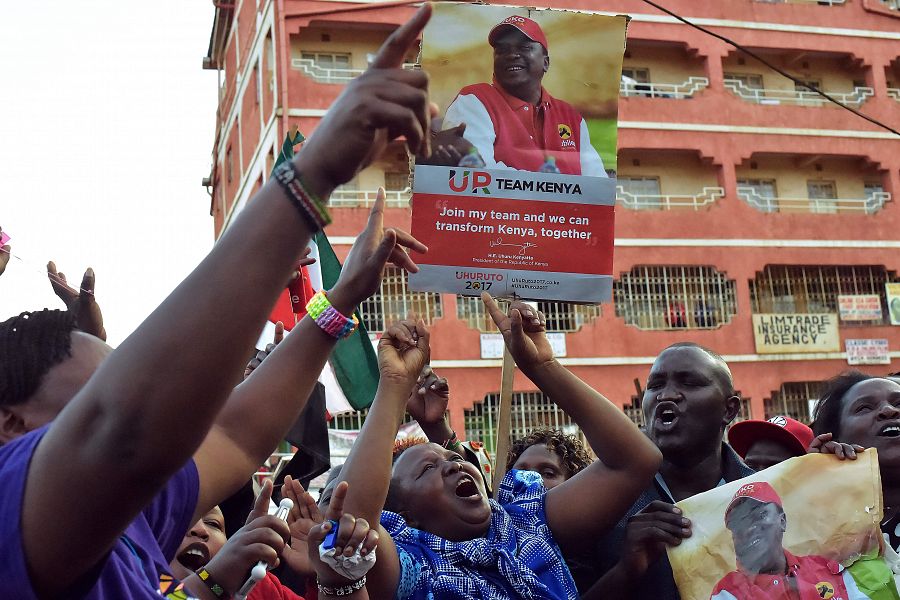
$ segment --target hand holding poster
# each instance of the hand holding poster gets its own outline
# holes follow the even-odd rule
[[[430,76],[431,98],[447,110],[442,122],[434,129],[431,158],[417,157],[413,189],[413,234],[430,248],[410,282],[412,289],[477,295],[484,291],[500,296],[591,302],[607,301],[611,295],[615,181],[607,176],[615,170],[617,100],[627,19],[561,11],[440,2],[423,36],[421,63]]]
[[[692,522],[693,535],[668,551],[678,589],[683,600],[736,600],[764,598],[816,598],[844,600],[890,597],[873,594],[886,586],[896,594],[890,570],[877,555],[881,547],[880,523],[883,512],[880,476],[876,451],[870,449],[859,454],[857,461],[839,461],[835,456],[812,454],[792,459],[756,474],[687,499],[677,504]],[[868,558],[856,564],[878,562],[883,581],[877,583],[857,575],[860,571],[851,566],[863,556]]]

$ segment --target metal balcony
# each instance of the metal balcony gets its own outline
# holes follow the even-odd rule
[[[623,186],[617,186],[617,202],[624,207],[635,210],[658,210],[689,209],[698,210],[714,203],[725,196],[724,188],[719,187],[704,187],[699,195],[674,195],[670,194],[660,195],[633,194],[625,191]]]
[[[377,190],[359,190],[337,189],[331,194],[329,202],[329,206],[334,207],[369,207],[373,205],[376,199]],[[411,189],[407,188],[399,191],[395,190],[388,190],[385,192],[386,196],[386,201],[385,205],[388,207],[409,207],[411,195]]]
[[[692,97],[697,92],[709,86],[709,80],[705,77],[691,77],[686,81],[679,84],[651,83],[642,83],[623,80],[620,85],[620,96],[625,97],[637,97],[683,99]]]
[[[329,68],[323,67],[317,64],[314,59],[293,58],[291,61],[292,68],[300,70],[306,75],[320,83],[341,84],[345,84],[352,80],[363,73],[365,69],[351,69]],[[421,67],[416,63],[404,63],[402,68],[411,70]]]
[[[779,105],[786,104],[804,106],[822,106],[832,104],[819,94],[810,90],[784,90],[756,89],[745,86],[741,81],[733,79],[724,79],[724,86],[743,100],[759,104],[770,105]],[[863,104],[867,98],[874,96],[874,89],[869,87],[856,87],[853,92],[847,93],[830,92],[824,89],[829,95],[845,104],[859,106]]]
[[[808,198],[770,197],[760,195],[754,188],[737,186],[737,196],[757,210],[764,212],[806,212],[819,214],[855,213],[872,214],[882,209],[885,203],[891,200],[891,194],[887,192],[875,192],[864,198],[856,198],[852,199],[844,198],[824,199]]]

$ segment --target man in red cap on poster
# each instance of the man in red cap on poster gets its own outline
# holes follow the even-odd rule
[[[463,88],[448,108],[442,126],[447,133],[453,130],[474,146],[487,168],[501,168],[603,177],[607,176],[600,156],[591,144],[587,125],[580,113],[568,103],[553,97],[543,87],[541,82],[550,65],[547,39],[539,24],[530,18],[514,15],[505,19],[490,30],[488,41],[494,52],[493,82],[470,85]]]
[[[794,457],[805,455],[814,437],[812,429],[806,425],[790,417],[778,415],[766,420],[744,420],[732,426],[728,434],[728,442],[750,468],[760,471]]]
[[[722,578],[711,593],[711,600],[770,600],[774,599],[809,600],[869,600],[869,596],[861,592],[850,574],[838,563],[817,555],[795,556],[783,548],[783,538],[787,525],[781,499],[771,485],[765,482],[752,482],[744,485],[736,492],[725,513],[726,527],[731,531],[738,568]]]

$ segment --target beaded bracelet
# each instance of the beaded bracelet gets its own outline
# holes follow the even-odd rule
[[[319,583],[317,584],[319,593],[326,595],[339,596],[348,596],[361,589],[366,585],[366,576],[363,576],[362,578],[345,586],[334,588],[324,586]]]
[[[302,176],[292,161],[285,161],[273,171],[273,176],[280,185],[291,202],[309,223],[316,232],[332,222],[330,215],[324,202],[309,192],[302,183]]]
[[[307,313],[321,329],[336,339],[342,339],[350,336],[357,329],[359,322],[356,316],[346,317],[331,305],[324,291],[320,291],[310,300],[306,307]]]
[[[451,437],[443,443],[443,447],[446,449],[455,451],[460,452],[461,444],[458,439],[457,435],[455,431],[451,430]]]
[[[223,587],[213,579],[210,573],[204,567],[195,572],[198,576],[207,586],[215,596],[216,598],[223,599],[227,597],[227,595]]]

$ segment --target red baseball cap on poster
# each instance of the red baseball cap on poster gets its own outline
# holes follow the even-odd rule
[[[728,506],[725,513],[725,519],[727,523],[729,513],[740,503],[749,499],[762,503],[773,503],[782,508],[782,500],[772,486],[766,482],[753,482],[745,484],[738,489]]]
[[[546,37],[538,23],[528,18],[516,15],[514,15],[505,19],[493,27],[490,32],[488,38],[489,44],[494,47],[496,39],[504,27],[512,27],[518,30],[532,40],[541,44],[546,51],[549,51]]]
[[[812,429],[804,424],[792,418],[785,416],[775,416],[766,421],[760,420],[748,420],[737,423],[731,427],[728,433],[728,442],[739,455],[744,458],[752,444],[761,439],[772,440],[790,449],[797,457],[805,454],[814,437]]]

